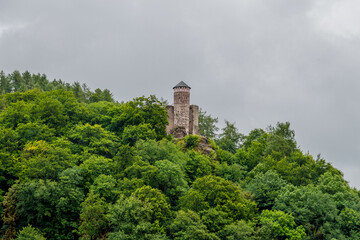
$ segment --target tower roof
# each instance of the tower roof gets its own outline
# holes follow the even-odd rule
[[[174,87],[173,86],[173,90],[175,88],[183,87],[191,89],[187,84],[182,81],[180,82]]]

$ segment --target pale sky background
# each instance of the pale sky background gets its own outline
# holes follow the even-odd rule
[[[360,115],[359,110],[360,94],[360,0],[354,0],[166,0],[97,0],[41,0],[0,0],[0,69],[6,73],[28,70],[33,73],[44,73],[51,79],[57,78],[71,83],[75,81],[86,84],[93,90],[97,88],[109,88],[117,101],[126,101],[138,96],[154,94],[172,102],[172,87],[182,80],[192,87],[191,103],[198,105],[223,123],[224,119],[234,122],[241,133],[247,134],[254,128],[265,128],[278,122],[290,121],[300,148],[316,157],[317,153],[343,172],[350,185],[360,188]]]

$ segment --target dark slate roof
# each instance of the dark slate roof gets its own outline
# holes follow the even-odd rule
[[[187,84],[182,81],[180,82],[174,87],[173,88],[183,87],[191,89]]]

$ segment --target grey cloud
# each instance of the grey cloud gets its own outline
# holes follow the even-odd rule
[[[8,73],[16,69],[45,73],[51,78],[60,78],[68,82],[77,81],[84,82],[93,89],[98,87],[111,89],[118,101],[127,100],[137,96],[154,94],[172,101],[172,87],[182,79],[192,87],[191,101],[215,116],[236,122],[240,131],[247,133],[254,128],[263,128],[278,121],[290,121],[296,132],[298,142],[302,149],[314,155],[321,153],[326,159],[344,172],[351,185],[359,187],[360,178],[354,169],[359,169],[360,135],[358,104],[359,100],[360,56],[360,46],[356,28],[343,29],[347,22],[343,15],[353,5],[356,10],[359,4],[352,0],[344,0],[344,5],[335,0],[328,4],[335,7],[321,8],[323,0],[290,1],[286,0],[230,0],[225,2],[216,0],[180,1],[154,0],[113,1],[47,1],[43,0],[27,1],[0,1],[0,29],[7,29],[0,32],[0,67]],[[329,10],[337,14],[335,19],[345,19],[340,25],[335,25]],[[352,21],[360,20],[353,16]]]

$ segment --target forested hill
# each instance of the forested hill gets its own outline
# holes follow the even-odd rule
[[[1,73],[0,120],[0,212],[2,216],[0,236],[4,239],[177,239],[248,239],[330,239],[360,239],[360,202],[359,191],[351,188],[344,180],[341,172],[319,157],[315,158],[299,150],[289,123],[280,123],[265,130],[256,128],[247,135],[241,134],[229,121],[217,136],[216,119],[204,112],[200,113],[200,125],[203,135],[211,137],[188,136],[178,140],[166,135],[167,113],[163,104],[155,96],[135,98],[131,101],[123,103],[114,102],[108,90],[92,92],[76,83],[71,85],[55,80],[51,82],[44,77],[43,86],[40,80],[42,75],[15,72],[8,75]],[[14,79],[22,79],[19,86]]]
[[[32,74],[28,71],[21,73],[17,70],[12,73],[7,75],[2,70],[0,73],[0,94],[10,93],[15,92],[23,92],[28,90],[37,89],[43,91],[59,90],[61,89],[73,92],[76,99],[80,102],[84,102],[88,103],[92,102],[105,101],[114,102],[112,95],[108,89],[102,90],[98,88],[93,93],[86,84],[80,84],[79,82],[75,82],[72,84],[66,83],[59,79],[59,80],[54,79],[53,81],[48,81],[46,74]]]

